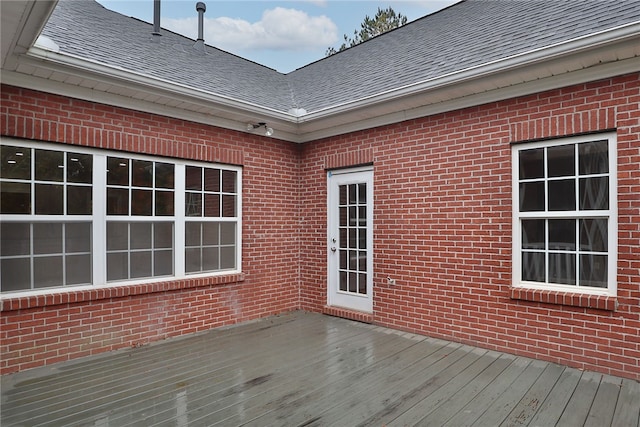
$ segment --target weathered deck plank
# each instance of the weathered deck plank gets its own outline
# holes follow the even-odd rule
[[[640,426],[640,382],[624,379],[618,396],[616,408],[612,422],[612,427],[636,426]]]
[[[607,425],[640,427],[640,383],[561,366],[316,314],[298,312],[134,349],[116,352],[2,377],[2,400],[0,422],[2,426],[85,426],[220,426],[311,425],[318,426],[445,425],[452,426],[475,425]]]
[[[531,364],[533,368],[527,375],[523,375],[523,380],[516,382],[503,399],[496,403],[475,422],[476,426],[497,425],[503,427],[512,427],[524,425],[528,425],[530,420],[539,409],[552,388],[550,385],[554,385],[560,377],[566,367],[533,360]]]

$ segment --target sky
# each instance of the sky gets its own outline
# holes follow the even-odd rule
[[[354,30],[359,30],[365,16],[374,17],[378,9],[392,7],[394,11],[407,17],[409,22],[453,4],[459,0],[399,0],[375,1],[355,0],[349,1],[333,0],[245,1],[241,0],[231,1],[207,0],[204,18],[204,35],[205,43],[284,73],[289,72],[323,58],[328,47],[338,48],[343,41],[343,34],[352,37]],[[161,0],[161,27],[196,40],[198,30],[196,0]],[[152,23],[153,19],[153,0],[96,0],[108,9]]]

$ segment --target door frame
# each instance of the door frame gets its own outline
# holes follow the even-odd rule
[[[348,168],[327,171],[327,234],[326,238],[327,248],[327,306],[339,307],[367,313],[373,313],[373,285],[374,249],[373,245],[374,221],[374,183],[373,166],[366,166],[362,167]],[[367,193],[367,212],[366,217],[367,229],[366,246],[367,250],[366,271],[367,275],[366,288],[366,295],[356,295],[339,291],[339,249],[334,252],[332,248],[339,248],[339,215],[338,211],[339,199],[339,185],[365,182],[367,184],[366,189]]]

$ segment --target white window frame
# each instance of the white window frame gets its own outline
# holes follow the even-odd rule
[[[526,143],[520,143],[512,145],[512,286],[519,288],[601,295],[608,295],[615,296],[617,292],[617,236],[618,232],[617,219],[618,212],[617,205],[617,142],[615,133],[602,133]],[[578,205],[574,211],[551,211],[547,210],[538,212],[520,212],[519,201],[519,152],[525,150],[576,144],[608,140],[609,182],[609,210],[579,210]],[[522,281],[522,236],[521,219],[552,219],[561,218],[576,219],[593,217],[608,218],[607,267],[607,288],[602,288],[526,281]],[[545,156],[545,175],[544,182],[550,181],[546,176],[547,160]],[[545,190],[545,205],[548,198]],[[548,264],[545,268],[548,274]]]
[[[190,278],[231,275],[241,273],[242,266],[242,167],[216,163],[210,163],[125,152],[82,147],[74,145],[64,145],[33,141],[27,141],[3,137],[2,144],[18,146],[33,149],[39,149],[89,154],[93,156],[93,182],[92,215],[50,215],[4,214],[0,215],[0,222],[51,222],[92,221],[92,285],[65,286],[37,289],[2,292],[0,298],[47,294],[119,286],[125,286],[143,283],[150,283]],[[223,217],[214,219],[221,221],[232,221],[236,223],[236,268],[224,270],[193,273],[185,274],[185,222],[194,218],[185,216],[185,169],[186,165],[235,171],[237,178],[236,189],[237,193],[236,217]],[[106,225],[111,220],[132,222],[139,221],[148,221],[161,222],[170,221],[174,223],[174,275],[107,282],[106,260],[107,256]],[[131,216],[114,216],[106,214],[106,196],[107,180],[106,175],[107,157],[119,157],[175,164],[174,199],[174,216],[143,217]]]

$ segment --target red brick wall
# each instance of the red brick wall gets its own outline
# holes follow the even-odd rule
[[[377,324],[593,370],[640,379],[640,74],[585,84],[428,117],[306,144],[303,148],[302,175],[306,194],[301,213],[304,225],[302,239],[308,244],[301,256],[301,308],[320,312],[326,301],[326,168],[345,167],[366,163],[374,164],[375,207],[374,212],[374,305],[373,322]],[[511,234],[512,230],[511,143],[515,142],[615,129],[618,141],[618,203],[619,207],[618,298],[581,298],[549,291],[518,294],[511,290]],[[387,276],[397,279],[397,285],[388,285]]]
[[[297,145],[199,124],[6,86],[1,87],[0,134],[7,136],[190,159],[243,165],[243,274],[68,293],[62,292],[47,296],[15,298],[2,300],[0,372],[6,373],[124,347],[140,345],[169,337],[195,332],[298,308],[298,258],[299,252],[298,193],[299,149]]]

